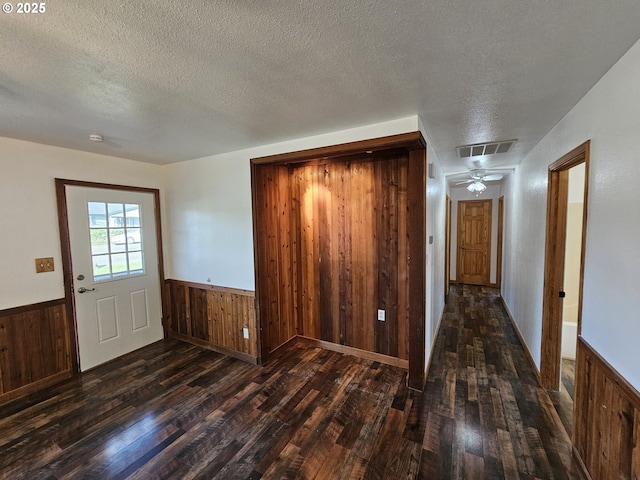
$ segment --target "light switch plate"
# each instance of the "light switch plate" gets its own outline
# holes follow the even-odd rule
[[[386,321],[386,311],[382,309],[378,309],[378,320],[381,321]]]
[[[244,339],[248,339],[249,337],[249,329],[245,327],[243,329],[243,337]]]
[[[53,257],[47,257],[43,258],[36,258],[35,261],[36,273],[53,272],[54,270],[54,261]]]

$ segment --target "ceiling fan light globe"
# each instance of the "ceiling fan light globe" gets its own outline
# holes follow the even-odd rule
[[[466,187],[469,192],[474,193],[478,196],[486,190],[486,185],[480,181],[475,181],[471,183]]]

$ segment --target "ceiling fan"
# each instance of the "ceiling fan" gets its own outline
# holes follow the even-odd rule
[[[473,169],[469,171],[470,179],[456,183],[455,185],[459,185],[477,182],[497,181],[503,179],[503,174],[488,174],[486,169]]]
[[[484,182],[488,181],[492,181],[501,180],[504,176],[501,174],[487,174],[487,169],[471,169],[470,172],[470,178],[471,179],[456,183],[456,187],[458,185],[468,184],[466,188],[470,193],[475,193],[476,197],[483,193],[487,188]]]

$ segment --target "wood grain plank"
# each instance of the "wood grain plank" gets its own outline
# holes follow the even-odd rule
[[[439,332],[435,342],[426,389],[425,407],[427,414],[420,469],[421,478],[494,478],[498,479],[527,478],[576,478],[576,463],[573,458],[571,443],[548,392],[539,386],[509,317],[500,300],[498,290],[480,286],[452,285]]]
[[[579,336],[576,360],[576,373],[574,423],[574,439],[576,451],[592,478],[638,478],[640,454],[638,450],[638,417],[640,410],[640,394],[627,383],[583,338]]]
[[[424,294],[426,286],[426,199],[426,153],[422,149],[410,152],[408,164],[408,178],[412,180],[407,187],[407,229],[409,241],[409,328],[409,386],[416,389],[421,390],[424,385],[425,363],[424,357],[425,345],[425,324],[426,302]]]
[[[330,186],[331,172],[326,166],[321,165],[317,167],[316,174],[317,181],[314,192],[317,200],[313,203],[317,206],[317,235],[315,239],[318,244],[318,277],[320,333],[320,340],[334,341],[334,334],[333,310],[332,306],[333,300],[332,275],[331,266],[332,261],[331,248],[333,241],[331,226],[331,212],[332,206]]]
[[[290,163],[303,162],[320,158],[324,158],[333,157],[337,158],[369,151],[385,150],[398,148],[403,149],[419,149],[425,147],[425,143],[421,133],[417,131],[412,132],[371,139],[324,147],[263,157],[252,158],[251,163],[255,165],[259,164],[278,163]]]
[[[335,164],[335,168],[329,170],[329,174],[325,177],[331,205],[328,218],[330,223],[330,247],[329,251],[330,261],[330,275],[332,279],[331,286],[331,309],[330,318],[325,321],[330,321],[332,334],[330,341],[336,344],[343,344],[344,342],[341,319],[340,291],[344,273],[340,270],[344,267],[340,249],[344,247],[340,240],[344,238],[344,215],[341,216],[341,210],[344,214],[344,192],[342,179],[344,175],[344,171],[347,167],[346,163]]]
[[[254,305],[254,297],[244,290],[236,292],[226,288],[217,289],[205,284],[188,283],[170,279],[165,281],[169,287],[167,297],[172,306],[172,320],[169,326],[169,336],[229,353],[238,352],[238,358],[248,357],[253,364],[258,354],[258,342],[256,312]],[[249,338],[245,339],[242,332],[245,327],[249,329]],[[183,333],[191,330],[191,334]],[[188,329],[187,322],[192,326]]]
[[[66,377],[72,369],[68,338],[69,322],[64,301],[56,301],[31,305],[0,312],[0,403],[36,390],[42,385],[49,385],[51,379],[56,379],[62,375]]]
[[[635,479],[633,480],[640,478],[640,409],[635,409],[634,414],[633,441],[633,448],[631,456],[631,474],[630,478]]]

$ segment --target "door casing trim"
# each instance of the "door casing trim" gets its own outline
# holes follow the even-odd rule
[[[583,163],[585,164],[584,200],[580,268],[577,334],[581,335],[582,317],[584,266],[587,224],[590,140],[589,139],[548,166],[548,185],[544,274],[540,368],[541,387],[553,390],[559,390],[561,371],[560,365],[561,349],[562,311],[558,292],[562,290],[564,282],[565,251],[566,245],[568,184],[569,169]]]
[[[496,278],[495,287],[501,290],[502,282],[502,275],[503,253],[504,229],[504,195],[500,195],[498,199],[497,240],[496,265]]]
[[[446,204],[445,221],[446,225],[445,236],[445,268],[444,291],[445,303],[447,301],[450,289],[451,279],[450,281],[451,271],[451,231],[452,221],[451,217],[452,209],[452,201],[448,193],[446,196]]]

